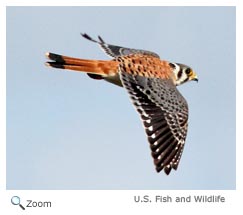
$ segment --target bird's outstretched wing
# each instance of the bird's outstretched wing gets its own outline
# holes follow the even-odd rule
[[[187,133],[188,121],[188,106],[186,101],[177,89],[170,79],[149,78],[137,75],[133,75],[126,72],[120,66],[120,76],[123,85],[127,90],[134,104],[142,119],[149,142],[157,172],[159,172],[164,168],[165,173],[169,174],[172,168],[176,170],[178,166],[183,150]]]
[[[105,53],[114,58],[121,56],[133,54],[140,54],[149,55],[158,58],[160,58],[159,55],[153,52],[148,51],[144,50],[134,49],[122,47],[114,45],[107,44],[99,35],[98,37],[99,41],[98,41],[94,39],[88,35],[84,33],[85,34],[81,34],[83,37],[91,41],[99,44],[101,48],[105,51]]]

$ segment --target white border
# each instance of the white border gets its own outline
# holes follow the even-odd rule
[[[23,1],[16,0],[12,0],[6,1],[6,0],[2,2],[4,2],[4,6],[233,6],[237,5],[239,1],[235,0],[180,0],[152,0],[148,1],[130,0],[119,0],[115,1],[111,0],[72,0],[66,1],[68,0],[59,0],[61,1],[53,0],[45,0],[37,2],[38,1],[26,0],[21,0]]]
[[[1,205],[0,210],[0,214],[8,214],[23,213],[36,214],[71,213],[83,212],[86,214],[122,214],[126,213],[131,214],[135,214],[139,213],[146,214],[155,212],[164,213],[168,211],[172,214],[184,213],[191,214],[207,214],[222,213],[239,214],[242,196],[242,168],[240,164],[242,161],[242,138],[240,135],[242,132],[242,111],[243,109],[240,96],[242,89],[242,85],[239,81],[243,80],[242,56],[243,58],[242,47],[243,47],[242,40],[243,36],[242,29],[243,12],[242,1],[222,0],[199,1],[191,0],[184,1],[180,0],[169,1],[171,0],[164,1],[152,0],[144,2],[136,1],[105,1],[101,3],[101,1],[88,0],[82,3],[78,0],[74,1],[61,1],[43,0],[39,2],[25,1],[16,1],[7,1],[1,3],[0,12],[1,19],[0,20],[1,33],[0,48],[1,57],[0,70],[0,98],[1,102],[0,109],[0,160],[0,177],[1,181],[0,190],[0,201]],[[169,191],[113,191],[25,191],[18,191],[6,190],[6,96],[6,68],[6,6],[57,6],[55,5],[70,6],[126,6],[205,6],[237,6],[237,100],[237,187],[236,191]],[[200,195],[220,195],[226,197],[226,203],[208,203],[204,204],[190,203],[134,203],[133,199],[134,195],[148,195],[152,198],[157,195],[169,195],[173,197],[177,196]],[[24,200],[31,199],[38,201],[52,201],[52,208],[29,208],[23,212],[18,206],[11,205],[10,198],[14,195],[22,196]]]
[[[0,61],[0,103],[0,154],[0,160],[1,158],[0,167],[0,175],[1,181],[0,188],[0,192],[5,189],[6,179],[6,12],[5,8],[1,6],[0,9],[0,17],[1,15],[0,22],[0,26],[2,34],[1,33],[0,40],[0,47],[1,45],[0,54],[1,54]]]

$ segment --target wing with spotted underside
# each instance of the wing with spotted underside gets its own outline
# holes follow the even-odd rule
[[[158,58],[160,58],[159,55],[153,52],[148,51],[144,50],[136,49],[127,48],[119,46],[107,44],[100,36],[98,36],[98,40],[93,39],[93,38],[86,34],[81,34],[83,37],[91,41],[99,44],[103,51],[104,49],[105,53],[114,58],[121,56],[133,54],[140,54],[149,55]]]
[[[188,120],[188,106],[186,101],[177,89],[170,79],[147,78],[137,75],[132,75],[125,72],[120,67],[120,77],[124,86],[127,90],[134,104],[142,119],[149,142],[157,172],[159,172],[163,169],[168,176],[172,168],[176,170],[180,161],[184,146],[187,132]]]

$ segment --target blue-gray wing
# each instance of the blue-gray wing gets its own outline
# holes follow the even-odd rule
[[[81,34],[83,37],[91,41],[99,44],[103,51],[104,49],[105,53],[114,58],[121,56],[133,54],[140,54],[149,55],[158,58],[160,58],[159,55],[153,52],[148,51],[144,50],[137,49],[133,49],[119,46],[107,44],[99,35],[98,38],[99,42],[88,35],[86,34]]]
[[[150,146],[156,169],[159,173],[164,168],[165,173],[169,174],[172,168],[176,170],[178,166],[183,150],[187,133],[188,121],[188,106],[186,101],[169,78],[165,80],[157,78],[151,78],[128,74],[120,68],[120,77],[123,85],[127,90],[143,122]]]

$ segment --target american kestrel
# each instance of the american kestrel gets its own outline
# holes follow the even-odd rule
[[[112,60],[89,60],[69,57],[52,53],[46,53],[47,58],[52,61],[45,64],[53,68],[73,70],[82,72],[86,72],[88,76],[94,79],[99,80],[103,79],[118,86],[124,87],[127,91],[143,122],[148,139],[157,172],[161,172],[162,168],[167,175],[170,173],[172,168],[176,170],[180,161],[184,146],[187,133],[188,123],[188,104],[184,98],[175,87],[191,80],[198,80],[195,72],[187,65],[177,63],[173,63],[160,59],[159,55],[150,51],[128,48],[107,44],[100,36],[95,40],[86,34],[82,34],[83,37],[98,44],[107,54],[113,58]]]

